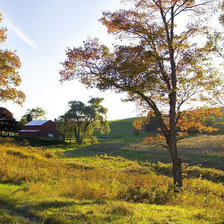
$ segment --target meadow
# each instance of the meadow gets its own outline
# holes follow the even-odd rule
[[[133,130],[126,125],[124,132],[121,128],[112,127],[114,136],[120,133],[120,138],[102,138],[100,143],[92,145],[84,144],[80,146],[54,141],[35,141],[31,139],[13,138],[6,137],[0,139],[0,223],[44,223],[49,224],[94,223],[155,223],[159,224],[170,223],[196,223],[219,224],[224,223],[224,136],[202,135],[188,138],[179,143],[179,149],[183,162],[184,187],[182,191],[177,194],[173,192],[171,166],[168,153],[162,148],[155,148],[150,145],[142,145],[139,140],[144,137],[144,133],[137,137],[133,135]],[[127,133],[132,135],[128,140]]]

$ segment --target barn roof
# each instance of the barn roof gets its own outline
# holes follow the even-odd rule
[[[32,121],[28,122],[30,123],[25,124],[25,126],[40,126],[44,124],[50,120],[34,120]]]

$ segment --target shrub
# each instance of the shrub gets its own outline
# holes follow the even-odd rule
[[[159,162],[158,163],[155,167],[155,171],[159,174],[170,176],[172,175],[172,168],[171,163],[166,164]]]
[[[136,203],[148,203],[165,204],[172,199],[173,195],[173,185],[161,186],[159,184],[155,183],[152,182],[151,185],[147,185],[143,182],[138,181],[134,183],[136,184],[131,185],[125,190],[119,192],[118,196],[119,198],[124,200],[129,201]]]
[[[206,179],[215,182],[224,182],[224,171],[219,170],[210,168],[203,168],[195,166],[191,166],[193,167],[189,167],[184,170],[184,172],[188,178],[190,177]]]
[[[217,122],[213,124],[212,127],[216,128],[220,129],[214,133],[219,134],[224,134],[224,122]]]

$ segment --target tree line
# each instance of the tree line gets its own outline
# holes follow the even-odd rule
[[[106,108],[102,106],[103,98],[96,97],[89,100],[87,105],[80,101],[71,101],[68,103],[69,107],[68,111],[65,112],[65,114],[54,120],[57,126],[57,130],[59,131],[61,138],[65,141],[66,138],[75,138],[77,144],[82,144],[83,140],[90,139],[92,144],[98,141],[93,135],[94,130],[98,130],[101,133],[109,133],[110,130],[106,116],[107,112]],[[25,124],[33,120],[42,120],[46,119],[46,111],[39,107],[27,110],[20,120],[21,121],[16,121],[13,117],[13,115],[8,109],[0,107],[0,133],[2,137],[4,131],[7,135],[11,132],[16,132],[23,129]]]

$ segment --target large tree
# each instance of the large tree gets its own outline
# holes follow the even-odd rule
[[[18,69],[19,69],[21,64],[20,61],[19,57],[16,55],[14,51],[6,50],[1,50],[0,48],[0,101],[5,102],[9,100],[11,100],[16,103],[21,104],[25,99],[25,95],[22,91],[18,90],[18,86],[20,85],[21,81],[21,79],[18,73]],[[0,43],[4,42],[6,38],[6,30],[7,29],[4,28],[0,29]],[[0,23],[2,20],[2,16],[0,13]]]
[[[122,40],[125,40],[126,45],[115,45],[111,53],[108,48],[96,39],[89,39],[84,42],[84,46],[72,49],[68,49],[66,53],[67,57],[66,61],[63,63],[64,69],[60,72],[62,81],[78,78],[83,83],[90,87],[95,87],[101,90],[113,89],[118,92],[126,92],[128,95],[128,99],[136,102],[141,106],[152,114],[158,119],[163,137],[164,135],[167,150],[170,152],[173,168],[174,185],[177,187],[182,187],[182,179],[181,160],[178,154],[177,145],[177,140],[185,134],[186,126],[191,126],[192,122],[202,128],[193,116],[199,117],[195,110],[190,113],[182,113],[182,106],[187,102],[194,106],[198,102],[206,101],[207,106],[219,93],[219,86],[221,83],[218,73],[212,68],[205,39],[203,36],[207,32],[207,28],[203,22],[204,16],[209,12],[216,1],[186,0],[134,0],[134,9],[128,10],[120,10],[116,12],[104,12],[101,21],[107,28],[109,33],[112,33]],[[188,21],[188,24],[181,24],[180,20]],[[186,123],[186,118],[190,118],[191,123]]]
[[[101,105],[103,98],[91,98],[86,106],[83,102],[79,101],[70,101],[69,104],[69,109],[64,115],[59,118],[57,123],[60,131],[63,136],[69,135],[70,136],[74,135],[76,139],[77,144],[81,144],[85,138],[90,138],[94,143],[93,133],[94,129],[99,129],[102,133],[109,132],[109,127],[106,118],[107,109]]]

